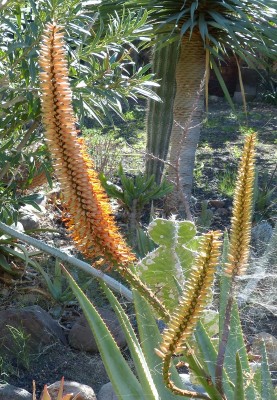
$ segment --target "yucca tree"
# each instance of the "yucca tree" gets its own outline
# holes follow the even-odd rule
[[[126,8],[142,7],[151,11],[151,17],[156,27],[156,42],[153,54],[153,70],[157,77],[161,79],[161,87],[157,90],[164,103],[149,102],[147,129],[148,133],[147,152],[163,160],[166,158],[170,143],[171,147],[169,159],[171,164],[176,165],[179,159],[179,177],[181,192],[190,197],[192,186],[192,179],[196,147],[199,139],[202,106],[203,100],[200,89],[208,75],[209,66],[212,65],[217,75],[220,74],[215,61],[222,60],[232,54],[250,66],[260,66],[266,59],[276,57],[276,41],[277,37],[276,20],[277,1],[273,0],[240,0],[102,0],[99,12],[103,15]],[[148,159],[146,169],[148,174],[154,173],[157,181],[161,180],[164,163],[157,159]],[[168,172],[169,179],[175,180],[176,172],[174,168],[170,168]],[[186,136],[181,140],[185,128]],[[180,191],[174,199],[179,198]],[[187,130],[188,126],[192,129]]]

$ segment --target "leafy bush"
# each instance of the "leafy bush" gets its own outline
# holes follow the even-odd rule
[[[135,12],[126,12],[122,18],[115,16],[104,26],[103,21],[98,21],[96,29],[95,24],[98,17],[96,3],[76,0],[69,0],[66,4],[60,0],[44,0],[37,2],[31,0],[24,2],[8,1],[0,5],[0,33],[1,37],[0,50],[0,150],[1,154],[0,165],[0,177],[1,187],[0,210],[6,222],[15,220],[18,208],[16,204],[17,198],[22,197],[22,193],[16,190],[21,186],[25,189],[38,182],[36,174],[45,174],[50,183],[52,172],[47,151],[42,134],[38,58],[41,36],[46,23],[54,18],[64,25],[67,56],[74,106],[78,111],[81,128],[85,117],[92,117],[101,126],[105,117],[109,117],[111,121],[114,115],[122,116],[122,107],[130,100],[135,101],[139,98],[151,97],[158,98],[151,89],[154,84],[148,65],[137,69],[130,54],[130,48],[134,55],[147,41],[151,28],[147,23],[147,13],[142,10]],[[136,46],[132,43],[136,39]],[[11,182],[15,184],[11,189]]]

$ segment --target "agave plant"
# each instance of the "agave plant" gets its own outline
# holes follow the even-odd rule
[[[170,143],[171,149],[169,160],[172,167],[168,172],[169,179],[176,183],[176,175],[179,174],[181,192],[189,197],[191,193],[195,153],[199,138],[202,106],[201,88],[206,80],[206,99],[208,94],[207,89],[210,64],[212,66],[223,88],[228,100],[232,103],[221,76],[216,62],[233,55],[252,67],[261,66],[267,58],[276,58],[276,41],[277,37],[276,22],[276,1],[272,0],[261,1],[235,0],[168,0],[102,0],[99,9],[101,16],[111,14],[115,9],[119,14],[122,7],[130,9],[142,7],[152,11],[150,16],[156,27],[156,31],[158,44],[154,48],[152,64],[157,78],[161,79],[161,87],[156,90],[163,101],[162,103],[149,102],[147,126],[148,132],[147,153],[155,156],[147,161],[146,170],[149,175],[154,174],[158,183],[161,179],[164,165],[162,161],[166,159]],[[173,198],[179,198],[175,191]]]

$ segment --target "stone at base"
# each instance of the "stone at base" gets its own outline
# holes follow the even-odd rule
[[[113,388],[111,382],[107,383],[108,384],[103,385],[99,392],[97,396],[97,400],[118,400],[118,398],[115,393]],[[196,391],[202,394],[204,394],[205,393],[204,389],[200,386],[199,385],[195,385],[191,383],[189,374],[180,374],[180,377],[185,388],[192,391]]]
[[[264,332],[260,332],[254,337],[252,345],[252,352],[256,355],[261,355],[261,347],[263,343],[264,342],[267,354],[269,366],[270,371],[276,371],[277,367],[277,340],[275,337],[268,333]]]
[[[92,353],[98,352],[98,348],[95,339],[93,335],[86,319],[83,314],[76,322],[73,326],[69,333],[68,339],[70,346],[75,349]],[[102,308],[99,307],[97,310],[105,322],[116,342],[120,348],[126,346],[126,341],[124,333],[116,316],[114,312],[108,309]]]
[[[26,307],[19,309],[18,307],[0,311],[0,347],[2,351],[8,354],[15,355],[20,349],[21,342],[17,342],[13,335],[10,327],[24,335],[24,344],[26,347],[26,353],[28,350],[30,355],[41,351],[42,346],[54,344],[56,342],[60,342],[66,345],[67,342],[61,327],[59,325],[47,312],[37,305]]]
[[[201,393],[201,394],[205,394],[205,390],[200,386],[196,384],[192,383],[191,382],[190,376],[191,375],[183,373],[185,374],[180,374],[180,377],[183,384],[185,388],[191,391],[195,391]]]
[[[107,383],[108,384],[103,385],[99,392],[97,396],[97,400],[118,400],[118,398],[115,393],[113,388],[111,382]]]
[[[0,384],[0,399],[7,400],[32,400],[32,394],[25,390],[14,386],[9,384]]]
[[[79,394],[78,399],[79,400],[97,400],[95,394],[93,390],[90,386],[71,381],[65,381],[64,384],[63,395],[69,394],[73,394],[73,397]],[[61,382],[59,381],[58,381],[48,386],[48,391],[51,397],[51,398],[56,399],[57,397]],[[42,393],[40,399],[41,400],[42,400]]]

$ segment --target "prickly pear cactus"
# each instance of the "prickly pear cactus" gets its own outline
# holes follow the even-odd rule
[[[137,273],[144,282],[153,290],[169,311],[173,311],[178,303],[179,294],[185,289],[185,283],[196,254],[199,247],[200,237],[196,235],[196,229],[194,223],[187,221],[180,221],[161,219],[156,219],[149,225],[149,234],[151,238],[159,247],[150,253],[137,264]]]

